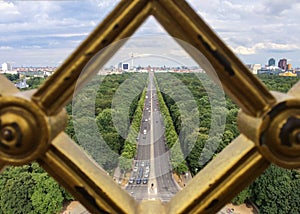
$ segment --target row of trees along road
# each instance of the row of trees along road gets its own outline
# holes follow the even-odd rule
[[[65,132],[105,169],[110,173],[118,163],[118,158],[124,148],[124,140],[127,136],[130,124],[133,119],[141,95],[146,84],[147,74],[124,74],[120,75],[98,76],[91,81],[66,108],[69,116],[68,125]],[[73,199],[71,195],[69,194],[36,163],[17,167],[7,167],[0,175],[0,213],[50,213],[48,214],[57,213],[62,209],[63,204]],[[33,78],[32,81],[27,81],[30,85],[30,89],[35,88],[45,80],[42,78]],[[104,139],[106,147],[95,143],[99,136],[92,132],[95,126],[102,139]],[[117,108],[118,112],[112,107],[114,99],[118,101],[119,97],[123,97],[122,103],[115,103],[128,106]],[[119,123],[119,130],[116,130],[114,123]],[[120,121],[112,121],[115,117],[119,117]],[[73,114],[73,105],[75,108],[75,117]],[[126,109],[122,113],[121,109]]]
[[[205,74],[156,74],[157,78],[162,95],[171,115],[177,134],[184,137],[180,138],[181,146],[182,150],[185,151],[186,160],[190,170],[194,175],[202,169],[207,163],[211,159],[215,156],[239,134],[236,122],[237,113],[239,108],[227,97],[225,97],[226,103],[226,110],[218,96],[213,93],[217,86],[209,80]],[[238,204],[249,202],[253,203],[257,206],[261,213],[279,213],[286,214],[295,213],[300,213],[300,175],[298,169],[290,170],[271,165],[267,170],[237,196],[233,199],[233,203]],[[271,90],[283,92],[287,92],[300,79],[293,77],[283,77],[272,75],[258,75],[258,78]],[[186,114],[179,97],[183,97],[184,102],[191,103],[184,88],[186,87],[192,95],[190,98],[194,99],[197,104],[198,114],[191,113]],[[199,128],[188,132],[184,128],[189,126],[182,121],[191,121],[192,117],[199,116]],[[225,122],[225,128],[222,135],[215,130],[216,135],[209,135],[210,129],[215,124],[220,124]],[[215,121],[212,121],[212,105],[215,109],[213,112]],[[190,144],[190,139],[194,140],[196,135],[196,142]],[[224,111],[226,114],[226,120],[224,120]],[[187,111],[194,112],[193,108]],[[192,145],[192,148],[187,148]]]
[[[131,169],[132,167],[132,161],[136,155],[137,151],[137,138],[139,135],[143,112],[146,94],[146,89],[145,87],[142,93],[132,120],[128,135],[127,134],[127,138],[125,141],[124,147],[122,151],[121,155],[119,159],[119,166],[121,170],[127,171]]]
[[[194,175],[199,171],[219,152],[238,135],[238,132],[235,121],[238,109],[229,99],[226,99],[218,94],[217,86],[204,74],[164,74],[156,74],[157,82],[162,93],[163,99],[170,113],[176,132],[175,134],[179,136],[180,145],[187,163],[190,171]],[[206,84],[204,88],[202,82]]]
[[[73,113],[69,120],[72,126],[70,130],[72,138],[104,169],[111,174],[116,167],[118,167],[119,156],[132,158],[136,151],[136,145],[125,140],[133,134],[130,131],[130,124],[132,128],[139,126],[139,117],[136,113],[141,111],[141,104],[139,101],[142,95],[147,82],[148,75],[143,73],[137,74],[126,73],[121,75],[98,76],[91,81],[73,100],[72,111]]]
[[[168,147],[169,149],[170,147],[170,158],[172,169],[177,173],[184,173],[188,171],[188,170],[180,144],[178,135],[177,134],[174,125],[173,121],[168,108],[165,102],[161,90],[160,92],[160,88],[158,85],[156,78],[154,80],[156,88],[159,105],[160,110],[163,117],[165,127],[165,131],[166,143]]]

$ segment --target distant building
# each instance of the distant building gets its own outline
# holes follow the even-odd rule
[[[117,69],[120,70],[122,70],[122,62],[118,63]]]
[[[3,63],[2,66],[2,70],[3,72],[12,71],[12,65],[9,63]]]
[[[251,70],[253,74],[257,74],[258,73],[258,69],[259,71],[262,67],[261,64],[254,64],[250,66],[250,70]]]
[[[262,68],[258,70],[258,74],[263,74],[278,75],[280,73],[284,72],[284,70],[278,67],[273,65],[274,66],[269,66]]]
[[[278,63],[278,67],[285,71],[287,70],[287,59],[280,59]]]
[[[292,64],[288,63],[290,64],[287,64],[287,70],[290,71],[292,70]]]
[[[24,79],[14,85],[16,86],[16,87],[20,89],[28,88],[30,86],[26,83],[26,79]]]
[[[130,70],[129,63],[122,63],[122,71],[127,71],[128,72]]]
[[[283,73],[279,73],[279,76],[291,76],[295,77],[298,75],[296,73],[289,71],[287,71]]]
[[[275,60],[274,58],[270,58],[268,62],[268,66],[275,66],[276,61]]]

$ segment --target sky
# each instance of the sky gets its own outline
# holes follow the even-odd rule
[[[0,63],[9,62],[16,66],[59,66],[119,2],[116,0],[101,0],[31,1],[0,1]],[[300,30],[299,26],[300,1],[294,0],[250,0],[246,1],[238,0],[187,0],[195,10],[211,27],[245,64],[257,63],[265,65],[271,57],[277,60],[285,58],[295,67],[300,67]],[[134,64],[150,63],[152,61],[163,64],[193,64],[192,60],[188,60],[189,56],[169,38],[162,27],[158,24],[154,18],[149,18],[136,33],[133,39],[123,47],[124,53],[120,52],[118,58],[111,64],[130,58],[130,52],[136,57]],[[160,45],[150,41],[154,38],[162,38],[154,41],[160,41]],[[146,47],[144,41],[149,41]],[[160,62],[158,58],[166,60]]]

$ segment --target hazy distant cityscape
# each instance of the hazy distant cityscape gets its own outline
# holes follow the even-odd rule
[[[201,67],[197,66],[152,66],[150,65],[146,66],[134,65],[133,59],[131,63],[120,63],[117,65],[113,65],[106,67],[102,69],[98,72],[99,75],[120,74],[126,72],[147,72],[151,71],[158,72],[177,72],[181,73],[198,72],[203,73],[205,72]],[[290,64],[286,58],[280,58],[277,63],[275,58],[270,58],[265,65],[259,64],[245,64],[253,74],[266,74],[284,76],[300,76],[300,68],[293,68],[292,64]],[[3,62],[1,68],[0,73],[13,74],[18,74],[21,79],[33,77],[45,77],[50,76],[56,71],[57,67],[46,66],[42,67],[41,66],[37,67],[32,66],[26,67],[14,67],[11,63],[7,62]]]

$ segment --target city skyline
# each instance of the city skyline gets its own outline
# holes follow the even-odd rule
[[[0,1],[0,8],[0,56],[1,63],[9,62],[16,66],[59,66],[86,37],[106,16],[118,2],[117,0],[106,1],[102,0],[74,1]],[[217,33],[221,38],[245,64],[267,64],[269,57],[278,60],[285,57],[295,68],[300,66],[300,42],[297,37],[299,29],[296,24],[298,19],[297,15],[300,11],[300,3],[294,0],[289,0],[283,3],[277,0],[273,1],[268,0],[245,2],[234,0],[229,1],[221,0],[204,1],[188,0],[191,5]],[[136,37],[166,36],[164,29],[158,24],[154,18],[149,18],[136,33]],[[182,56],[187,57],[179,48],[175,49],[170,46],[170,50],[165,48],[160,51],[156,50],[156,54],[176,60],[180,59],[184,65],[191,62],[183,60]],[[146,48],[153,50],[153,43]],[[137,55],[142,53],[136,51]]]

